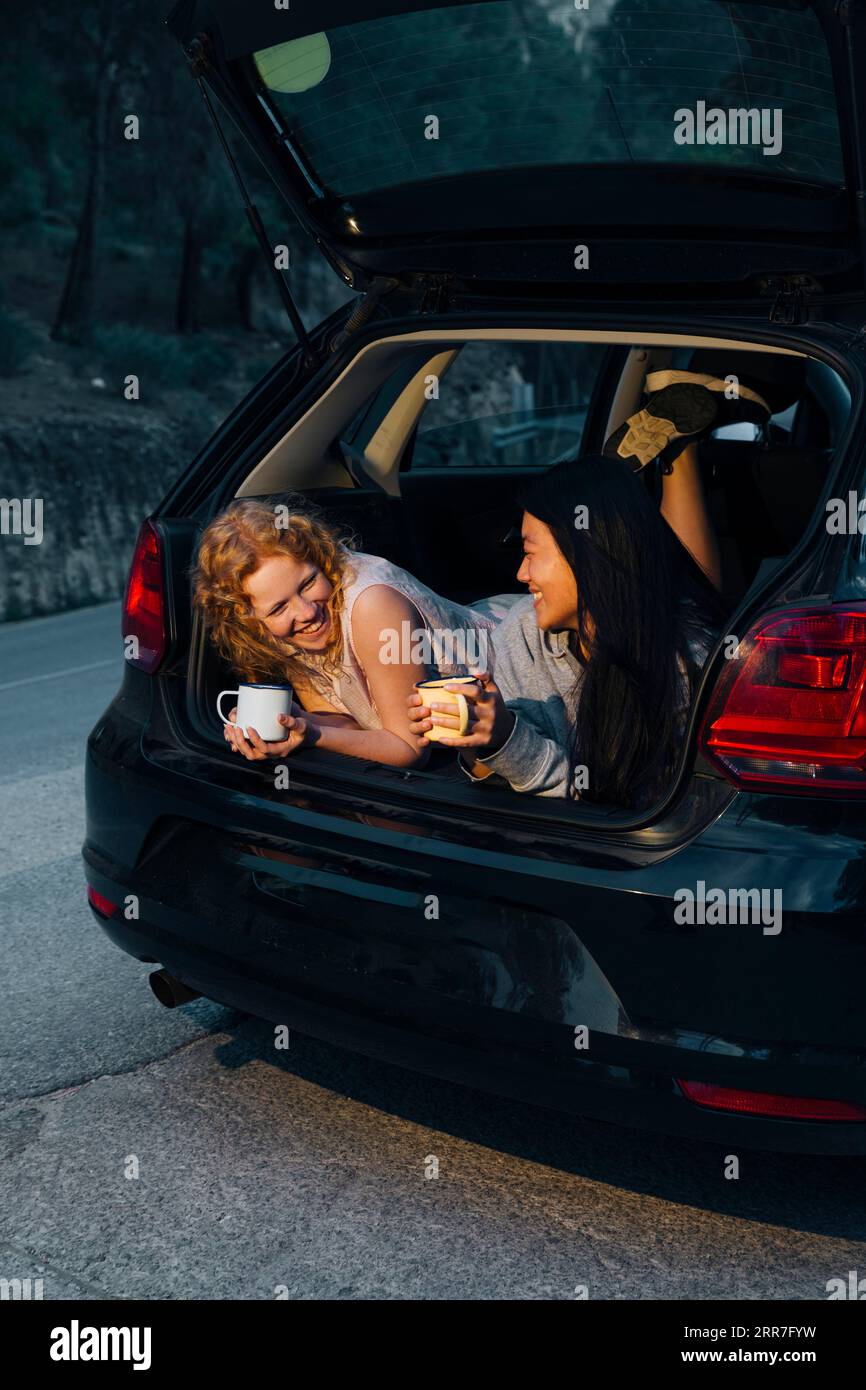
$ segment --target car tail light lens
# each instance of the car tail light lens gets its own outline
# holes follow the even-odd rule
[[[750,1115],[792,1119],[866,1122],[866,1107],[849,1102],[812,1098],[806,1098],[734,1089],[706,1083],[677,1079],[677,1083],[688,1099],[704,1107]]]
[[[123,610],[123,635],[126,658],[131,664],[151,674],[158,669],[165,655],[168,642],[167,625],[167,609],[160,538],[153,522],[145,521],[140,528],[130,569]],[[129,638],[135,638],[134,644],[130,644]]]
[[[88,885],[87,892],[88,900],[90,904],[97,912],[106,917],[112,917],[119,907],[105,896],[97,891],[93,887]]]
[[[719,680],[701,730],[700,745],[705,755],[739,786],[760,789],[856,794],[866,792],[866,604],[833,608],[793,610],[764,617],[751,627]]]

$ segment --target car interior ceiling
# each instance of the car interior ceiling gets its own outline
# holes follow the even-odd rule
[[[335,438],[330,457],[343,460],[347,486],[304,488],[304,495],[323,509],[324,516],[352,538],[358,549],[381,555],[409,570],[440,593],[464,603],[493,593],[525,592],[515,578],[521,556],[518,495],[528,476],[518,468],[480,468],[476,471],[456,470],[454,478],[443,478],[442,473],[400,468],[400,496],[391,495],[363,473],[363,454],[347,452]],[[798,382],[795,406],[771,421],[764,438],[709,438],[698,445],[699,464],[722,558],[724,601],[731,612],[752,586],[784,558],[797,543],[820,498],[832,452],[847,417],[844,384],[824,363],[791,357],[791,371]],[[653,349],[648,368],[688,366],[703,371],[700,349]],[[224,689],[229,675],[208,643],[206,691]],[[429,771],[444,770],[454,759],[437,749]],[[263,493],[272,501],[285,501],[292,493]]]

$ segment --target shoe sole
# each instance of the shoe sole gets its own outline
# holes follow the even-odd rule
[[[623,433],[616,446],[617,455],[627,460],[635,458],[644,466],[653,460],[673,441],[701,432],[711,424],[718,414],[718,406],[707,394],[704,384],[696,383],[693,378],[687,381],[672,382],[654,393],[654,399],[622,427]]]

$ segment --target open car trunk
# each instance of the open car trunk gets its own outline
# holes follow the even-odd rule
[[[851,0],[682,0],[673,13],[667,0],[595,0],[583,10],[568,0],[324,0],[315,7],[277,7],[269,0],[179,0],[168,20],[218,121],[228,116],[333,269],[367,298],[319,363],[331,382],[305,423],[276,435],[226,479],[217,503],[236,495],[277,497],[290,488],[318,496],[338,519],[347,508],[363,546],[405,565],[434,588],[461,601],[514,588],[506,544],[517,473],[451,474],[447,487],[410,465],[417,436],[403,440],[409,469],[381,477],[374,453],[343,448],[341,432],[372,396],[364,354],[381,354],[380,386],[434,326],[444,349],[471,324],[480,337],[493,325],[591,325],[600,342],[616,322],[619,347],[651,339],[676,351],[685,324],[710,348],[776,326],[780,349],[795,353],[800,343],[783,332],[812,318],[859,326],[866,289],[866,88],[866,6]],[[711,513],[723,543],[726,597],[734,618],[751,596],[800,596],[820,568],[821,544],[793,564],[844,446],[839,420],[822,422],[820,408],[795,437],[778,422],[775,454],[747,439],[710,440],[701,462]],[[637,825],[636,818],[505,793],[452,781],[454,797],[512,817]],[[728,797],[730,788],[695,756],[695,736],[709,673],[697,692],[679,775],[664,803],[640,823],[657,827],[689,799]],[[435,795],[436,772],[404,772],[318,754],[298,754],[294,765],[369,786],[383,779]],[[221,678],[199,633],[189,672],[192,714],[202,735],[212,740],[211,698]],[[594,400],[581,448],[599,450],[612,421]],[[405,323],[415,316],[404,343],[374,340],[378,320]],[[653,318],[628,334],[635,303],[652,306]],[[345,369],[332,360],[348,344],[357,353]],[[303,343],[288,287],[279,286]]]
[[[444,279],[480,294],[540,292],[631,302],[632,298],[759,301],[794,292],[811,299],[864,293],[866,98],[866,9],[854,0],[680,0],[594,0],[582,9],[565,0],[323,0],[313,6],[278,8],[269,0],[181,0],[167,20],[198,77],[218,99],[335,270],[359,290],[384,280]]]
[[[396,493],[372,484],[355,457],[356,479],[333,465],[343,429],[358,413],[376,422],[372,401],[394,398],[388,386],[409,353],[413,369],[440,350],[442,338],[459,347],[459,331],[430,330],[423,349],[415,331],[398,351],[399,338],[374,339],[345,367],[331,391],[226,482],[221,496],[213,499],[201,525],[233,496],[255,496],[279,503],[298,490],[323,508],[328,519],[354,534],[358,548],[393,560],[442,594],[464,602],[497,592],[522,592],[516,578],[521,552],[509,530],[521,519],[517,496],[528,475],[520,467],[399,471]],[[710,510],[722,546],[725,595],[732,621],[738,609],[747,613],[748,595],[764,590],[786,569],[828,489],[849,418],[844,383],[827,365],[791,354],[791,364],[803,372],[802,398],[794,418],[772,425],[770,446],[748,439],[710,439],[701,446],[701,467]],[[730,784],[695,751],[700,710],[719,670],[709,662],[706,682],[698,687],[678,780],[663,803],[641,815],[602,806],[519,795],[506,787],[478,786],[463,776],[452,753],[435,749],[426,769],[406,771],[313,750],[292,756],[293,787],[309,775],[316,787],[359,788],[374,798],[376,786],[387,789],[387,796],[422,816],[458,813],[495,829],[498,817],[526,826],[527,834],[571,838],[582,827],[595,836],[602,825],[617,835],[617,851],[637,863],[664,854],[695,835],[717,816],[734,793]],[[196,618],[189,652],[187,714],[198,734],[216,747],[224,744],[213,712],[218,693],[235,685]],[[616,380],[625,373],[636,332],[601,334],[611,340],[605,351],[616,355],[605,396],[595,402],[596,428],[608,429],[611,409],[628,409],[616,392]],[[654,350],[662,361],[679,361],[677,354],[717,350],[719,340],[660,333]],[[318,473],[331,481],[317,487],[314,451],[327,440]],[[364,354],[380,363],[373,372]],[[544,329],[530,335],[544,340]]]

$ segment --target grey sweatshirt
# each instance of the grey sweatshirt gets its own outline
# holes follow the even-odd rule
[[[543,632],[538,626],[531,597],[525,597],[515,605],[493,634],[494,661],[492,674],[509,709],[517,716],[510,736],[499,750],[477,761],[506,780],[515,791],[550,797],[579,797],[579,793],[572,780],[568,749],[576,711],[574,693],[583,677],[583,668],[569,651],[567,631]],[[689,645],[696,662],[703,664],[717,636],[707,630],[690,637]],[[688,706],[689,693],[682,661],[684,713]],[[463,770],[472,778],[472,773],[461,759]]]

